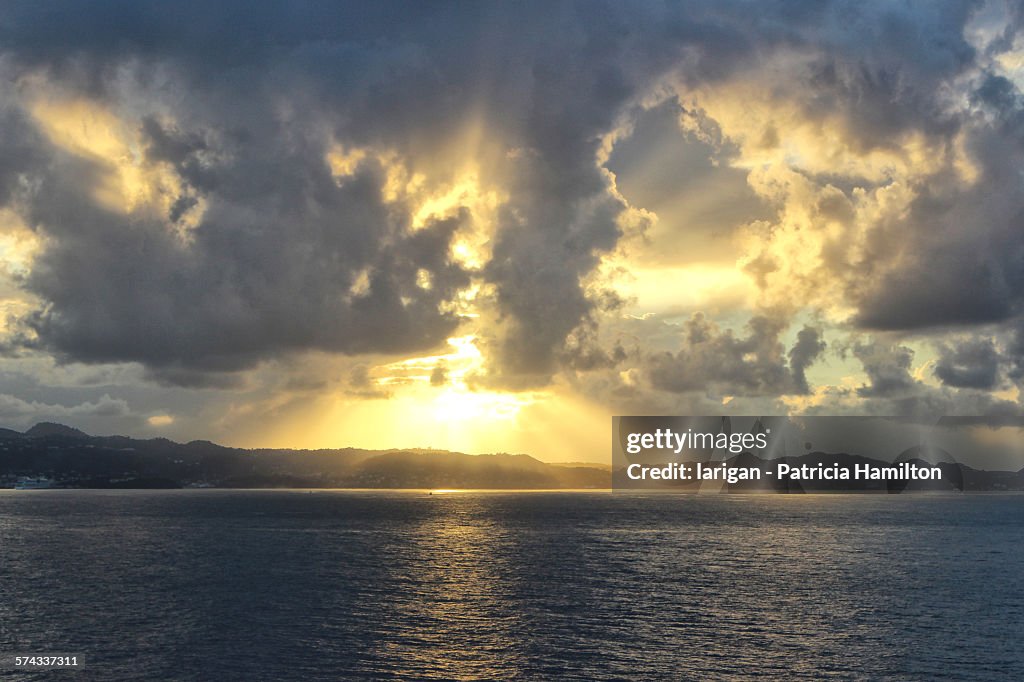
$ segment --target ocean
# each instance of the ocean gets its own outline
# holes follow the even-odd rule
[[[1024,495],[692,495],[591,492],[449,493],[362,491],[0,491],[0,654],[67,653],[82,657],[78,671],[0,672],[11,679],[154,680],[581,679],[773,679],[1024,680]]]

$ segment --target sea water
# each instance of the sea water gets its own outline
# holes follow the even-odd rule
[[[82,656],[80,670],[20,674],[26,679],[125,680],[570,679],[734,679],[757,675],[780,679],[1024,679],[1024,495],[655,495],[597,492],[452,493],[345,491],[50,491],[0,492],[0,654],[64,652]]]

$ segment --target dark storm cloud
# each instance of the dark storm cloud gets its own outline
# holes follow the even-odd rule
[[[902,254],[902,259],[877,275],[874,285],[861,289],[857,322],[865,328],[888,330],[908,330],[1006,321],[1019,312],[1024,290],[1024,242],[1019,238],[1024,219],[1024,207],[1018,189],[1017,169],[1024,158],[1024,136],[1004,130],[974,131],[968,138],[981,165],[983,176],[974,184],[964,188],[947,177],[934,178],[933,186],[922,186],[907,215],[894,224],[882,226],[876,248]],[[870,264],[860,274],[872,277]]]
[[[953,344],[939,344],[940,357],[935,367],[935,374],[945,385],[960,388],[969,388],[989,390],[996,388],[999,383],[1000,355],[991,339],[975,339]]]
[[[907,213],[873,227],[864,253],[858,260],[830,259],[830,277],[849,277],[848,291],[857,310],[852,321],[862,329],[900,331],[948,328],[1006,321],[1021,313],[1024,284],[1024,242],[1019,237],[1024,215],[1018,170],[1024,161],[1024,98],[1013,81],[988,71],[990,58],[999,50],[1009,49],[1020,28],[1021,9],[1016,2],[1005,5],[1009,20],[999,37],[981,52],[967,41],[964,29],[985,4],[969,0],[937,3],[823,3],[815,17],[795,24],[793,42],[816,50],[808,68],[793,73],[800,86],[785,95],[809,121],[839,121],[845,143],[855,152],[903,150],[909,135],[918,135],[939,152],[909,171],[922,174],[915,179],[889,178],[883,182],[907,182],[916,196]],[[952,162],[959,145],[979,176],[965,181]],[[871,187],[878,181],[843,177],[835,184]]]
[[[38,185],[24,197],[30,219],[51,237],[27,285],[48,304],[29,321],[41,345],[66,357],[88,361],[138,360],[162,376],[199,384],[201,372],[240,369],[278,351],[314,347],[346,352],[401,351],[434,345],[453,329],[458,319],[437,310],[468,278],[446,259],[451,226],[437,225],[413,236],[381,199],[384,170],[368,161],[340,187],[323,161],[330,131],[317,120],[337,100],[356,95],[329,126],[355,128],[369,138],[375,128],[399,127],[451,98],[434,74],[440,66],[420,52],[432,37],[429,25],[403,45],[403,34],[420,9],[408,5],[389,22],[387,7],[331,9],[321,5],[249,4],[185,7],[138,3],[99,3],[88,9],[73,4],[45,10],[26,2],[7,6],[0,16],[0,34],[15,75],[42,68],[55,83],[117,105],[116,67],[142,60],[141,73],[168,67],[186,96],[175,114],[182,129],[164,127],[151,115],[141,120],[148,160],[170,164],[186,184],[187,193],[175,199],[168,219],[175,223],[202,198],[208,207],[185,245],[161,221],[121,215],[97,206],[90,193],[105,169],[48,147],[15,110],[4,118],[0,197],[7,204],[13,182],[28,175]],[[306,97],[318,100],[310,115],[281,116],[279,103]],[[346,297],[362,272],[370,285],[363,296]],[[421,268],[433,277],[429,292],[414,285]],[[419,81],[442,92],[417,93]],[[47,168],[32,172],[41,156]]]
[[[10,3],[0,14],[0,34],[10,78],[41,73],[52,85],[117,109],[132,95],[148,162],[172,167],[183,186],[162,218],[118,214],[96,204],[91,195],[110,170],[40,144],[47,165],[26,197],[29,222],[50,238],[26,286],[46,304],[26,321],[40,346],[65,358],[89,362],[138,361],[166,380],[202,385],[197,373],[239,370],[278,353],[311,348],[349,353],[404,352],[436,346],[460,320],[438,310],[469,278],[447,255],[452,230],[442,224],[410,237],[408,219],[382,199],[386,171],[370,157],[342,184],[332,177],[324,156],[331,142],[396,151],[402,158],[431,157],[475,115],[512,155],[499,173],[510,194],[483,277],[493,285],[502,329],[489,348],[496,383],[543,383],[557,368],[558,348],[594,308],[579,282],[619,239],[618,219],[625,207],[595,162],[601,136],[614,126],[623,106],[675,62],[683,47],[704,46],[698,70],[724,74],[750,46],[735,27],[653,6],[642,13],[610,4],[537,4],[514,8],[383,3],[338,5],[315,3],[189,3],[101,2],[89,6]],[[176,229],[193,211],[203,216],[183,240]],[[364,296],[347,295],[365,274],[370,282]],[[429,290],[415,285],[422,269],[432,278]],[[3,142],[31,137],[6,128]],[[153,99],[151,112],[137,102]]]
[[[826,343],[821,337],[821,331],[815,328],[806,326],[798,333],[797,341],[790,350],[788,355],[790,368],[797,393],[806,394],[810,392],[806,376],[806,369],[826,350]]]
[[[1024,378],[1024,319],[1018,318],[1012,323],[1012,331],[1008,334],[1004,352],[1006,365],[1006,374],[1008,378],[1020,386]]]
[[[24,112],[9,103],[2,103],[0,107],[0,207],[8,205],[17,199],[21,191],[24,178],[33,176],[41,171],[47,159],[47,155],[41,148],[43,144],[41,136]]]
[[[807,38],[825,49],[807,77],[807,96],[803,103],[808,114],[817,117],[841,115],[852,141],[864,149],[897,145],[900,133],[922,130],[929,134],[947,135],[957,130],[959,121],[948,113],[938,97],[940,86],[974,65],[975,49],[964,39],[964,26],[979,3],[972,0],[954,0],[950,2],[920,3],[834,3],[822,17],[823,23],[812,26]]]
[[[862,343],[858,343],[853,348],[853,353],[861,362],[871,384],[858,388],[858,394],[865,397],[899,397],[914,392],[919,384],[910,373],[914,354],[913,350],[905,346],[884,344],[879,342]]]
[[[198,369],[173,364],[155,367],[147,367],[143,375],[145,379],[164,387],[177,387],[197,389],[211,389],[224,390],[239,389],[247,386],[244,376],[219,367]]]
[[[203,195],[209,203],[202,222],[184,241],[160,223],[115,213],[97,206],[80,185],[91,168],[54,152],[50,173],[43,178],[28,216],[53,238],[28,277],[29,288],[50,304],[29,321],[45,347],[74,359],[94,362],[136,360],[166,377],[185,376],[182,370],[236,371],[278,351],[316,348],[354,353],[372,351],[397,352],[434,345],[455,328],[456,318],[438,311],[438,305],[469,281],[464,271],[448,261],[447,250],[457,219],[435,222],[414,234],[406,234],[380,201],[380,170],[369,165],[339,187],[321,160],[270,142],[256,151],[243,150],[223,169],[223,190]],[[361,271],[369,278],[366,293],[348,294]],[[420,268],[432,273],[432,286],[428,291],[415,283]]]
[[[873,274],[870,265],[861,271],[860,276],[877,277],[875,285],[861,289],[857,322],[865,328],[888,330],[909,330],[1006,321],[1020,313],[1024,296],[1024,242],[1019,238],[1024,221],[1024,206],[1019,189],[1019,169],[1024,160],[1024,99],[1016,87],[1005,78],[989,75],[978,83],[972,95],[976,110],[973,119],[963,121],[964,141],[981,177],[971,184],[958,183],[949,172],[938,173],[921,185],[907,215],[880,230],[875,249],[881,255],[885,249],[903,256],[893,267]]]
[[[681,336],[682,348],[674,353],[668,352],[651,356],[648,361],[647,373],[651,385],[662,390],[678,393],[705,390],[712,387],[725,393],[773,396],[809,392],[805,371],[826,348],[816,329],[805,327],[798,335],[797,341],[787,354],[779,336],[787,325],[786,321],[758,315],[748,322],[745,336],[738,338],[731,329],[721,329],[699,312],[684,324]]]
[[[147,161],[172,169],[183,185],[164,216],[124,215],[96,204],[93,191],[111,169],[52,147],[15,107],[0,132],[0,203],[16,198],[29,223],[49,238],[25,286],[44,303],[26,322],[37,346],[67,359],[91,362],[138,361],[163,380],[202,386],[202,374],[238,370],[288,351],[315,349],[354,354],[408,352],[437,346],[461,321],[444,306],[473,276],[448,259],[449,244],[466,215],[412,233],[407,211],[384,199],[387,170],[371,156],[339,183],[323,158],[331,143],[396,151],[400,158],[444,158],[444,146],[474,118],[503,153],[492,172],[510,198],[500,214],[492,258],[476,275],[492,285],[497,325],[487,345],[492,383],[519,387],[545,383],[567,358],[606,366],[565,346],[598,310],[580,283],[619,239],[625,205],[596,161],[603,137],[669,71],[686,84],[715,83],[784,46],[821,53],[805,84],[814,95],[803,103],[809,117],[840,111],[861,147],[885,146],[889,137],[920,126],[930,135],[950,135],[963,124],[936,105],[940,86],[967,69],[975,55],[961,34],[972,3],[869,4],[835,3],[726,3],[627,6],[615,3],[529,3],[516,6],[401,3],[159,3],[110,1],[85,4],[7,3],[0,12],[1,63],[9,80],[40,74],[57,87],[128,112],[139,124]],[[860,297],[863,325],[892,326],[1004,317],[1020,281],[1012,253],[963,265],[948,257],[964,244],[953,235],[924,254],[954,269],[948,278],[913,262],[889,276],[900,289],[893,298],[869,290]],[[808,391],[805,369],[821,350],[808,331],[786,357],[777,323],[755,317],[745,338],[692,328],[712,336],[662,360],[656,380],[672,391],[711,381],[759,392]],[[961,218],[998,218],[993,248],[1006,247],[1016,219],[1006,206],[996,215],[967,211]],[[994,106],[1011,112],[1018,105],[1002,96]],[[959,288],[948,285],[953,277],[978,282]],[[420,271],[430,273],[431,287],[418,286]],[[919,224],[924,225],[931,209],[921,204]],[[1004,151],[1004,166],[1018,159]]]

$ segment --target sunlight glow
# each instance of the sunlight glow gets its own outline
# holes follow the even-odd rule
[[[42,246],[40,237],[28,228],[20,217],[9,209],[3,207],[0,211],[0,275],[19,276],[27,274],[31,269],[31,265]]]
[[[48,94],[39,94],[29,110],[52,143],[70,153],[95,163],[100,172],[93,188],[93,199],[108,211],[128,214],[138,211],[148,211],[151,216],[165,219],[175,202],[189,193],[184,184],[169,164],[147,160],[138,120],[121,119],[113,112],[86,99],[65,99]],[[189,240],[189,231],[198,225],[206,208],[205,199],[194,195],[195,205],[178,218],[175,224],[170,226],[185,243]],[[171,121],[162,121],[164,125],[174,126]]]
[[[629,267],[628,262],[609,257],[603,265],[605,276],[601,281],[611,283],[617,292],[633,302],[627,309],[631,313],[641,315],[650,313],[669,314],[685,314],[694,310],[727,310],[752,306],[757,296],[757,289],[751,278],[738,267],[698,264],[676,267],[651,268]]]
[[[449,422],[463,422],[471,420],[510,420],[517,416],[524,405],[531,403],[532,399],[521,394],[470,391],[463,388],[450,388],[445,390],[433,400],[435,420]]]

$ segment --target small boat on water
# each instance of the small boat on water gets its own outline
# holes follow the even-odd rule
[[[53,480],[45,477],[21,477],[16,480],[14,490],[47,489],[53,487]]]

